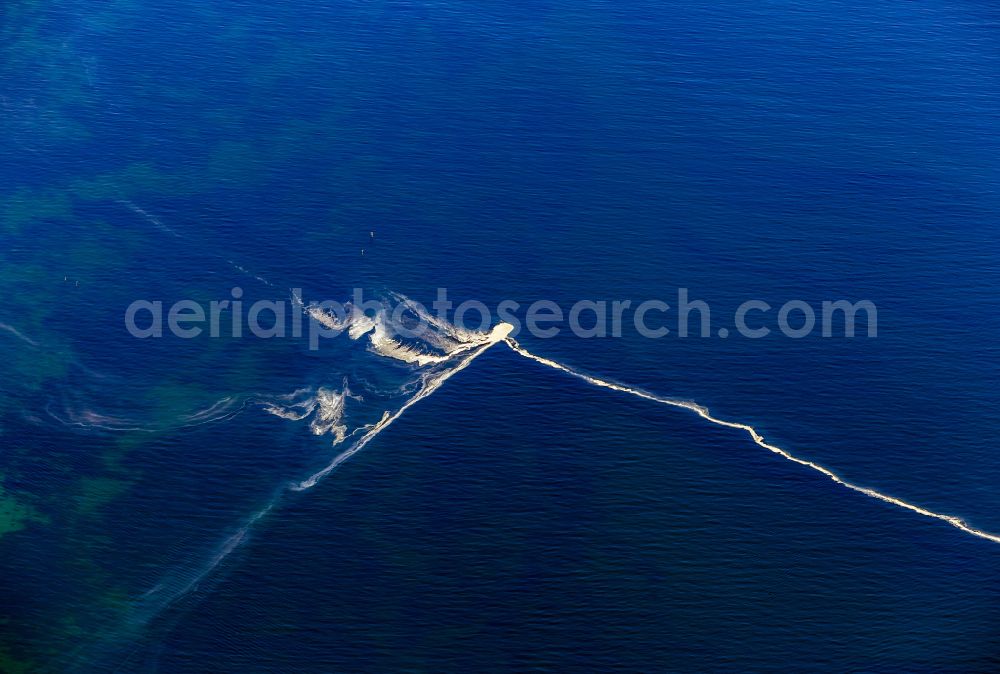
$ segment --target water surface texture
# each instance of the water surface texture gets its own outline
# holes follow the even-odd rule
[[[0,672],[7,672],[934,671],[976,672],[1000,669],[1000,438],[1000,243],[1000,10],[986,1],[667,3],[653,0],[498,1],[5,0],[0,14],[0,312]],[[429,305],[439,292],[484,303],[676,300],[678,287],[712,306],[710,336],[646,338],[626,319],[619,337],[506,335],[440,323],[416,343],[396,339],[378,319],[344,322],[345,334],[311,349],[307,339],[242,337],[134,339],[124,325],[132,301],[276,300],[311,325],[304,301],[348,300],[356,287],[389,311],[411,300]],[[750,298],[770,303],[870,300],[878,306],[878,335],[782,337],[750,339],[736,333],[735,308]]]

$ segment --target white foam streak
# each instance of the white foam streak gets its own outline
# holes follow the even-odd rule
[[[177,232],[166,225],[157,217],[129,200],[121,199],[117,202],[145,219],[150,223],[160,230],[170,234],[175,237],[181,238]]]
[[[141,595],[135,606],[131,617],[134,624],[145,624],[165,608],[193,590],[227,557],[244,542],[252,527],[272,509],[278,500],[276,496],[272,501],[255,513],[240,527],[225,539],[215,548],[207,562],[193,569],[182,570],[158,583],[156,587]]]
[[[348,337],[355,341],[375,328],[375,321],[370,317],[361,312],[355,312],[348,328]]]
[[[422,367],[446,362],[459,355],[484,345],[495,343],[496,331],[502,329],[506,336],[512,328],[507,324],[503,323],[497,326],[492,333],[464,329],[432,315],[419,304],[400,294],[393,295],[404,306],[418,317],[419,321],[414,336],[441,353],[430,353],[416,346],[409,346],[395,338],[391,327],[386,320],[386,311],[380,312],[375,323],[375,328],[370,337],[372,350],[378,354]]]
[[[229,411],[238,401],[234,396],[227,396],[206,408],[188,415],[184,418],[188,422],[205,422],[226,419],[230,417]]]
[[[39,348],[38,342],[28,337],[12,326],[0,322],[0,329],[8,332],[24,342],[35,348]]]
[[[349,325],[349,317],[341,320],[331,313],[324,311],[317,305],[310,305],[305,310],[308,315],[321,324],[331,330],[337,331],[341,331]]]
[[[310,398],[307,402],[298,403],[286,408],[281,407],[273,403],[265,403],[263,406],[264,410],[271,414],[287,420],[298,421],[304,419],[315,410],[316,404],[315,398]]]
[[[156,423],[145,422],[137,419],[109,415],[89,409],[64,408],[62,414],[57,414],[49,404],[45,411],[54,419],[66,426],[75,427],[87,430],[117,432],[140,432],[153,433],[175,428],[189,428],[228,420],[243,412],[252,400],[227,396],[204,409],[180,416],[173,420]]]
[[[243,274],[256,280],[268,286],[274,287],[274,284],[261,276],[254,273],[231,260],[226,261],[235,269]]]
[[[50,416],[64,425],[88,429],[118,432],[134,431],[139,432],[155,432],[157,428],[150,426],[143,426],[132,420],[107,415],[88,409],[81,410],[69,409],[65,410],[65,417],[60,416],[51,410],[51,405],[45,409]]]
[[[439,355],[427,353],[415,347],[407,346],[392,337],[385,321],[384,315],[380,315],[375,324],[375,328],[370,337],[372,350],[377,354],[411,364],[423,366],[445,362],[452,356],[449,355]]]
[[[412,331],[397,330],[393,322],[397,319],[394,309],[384,301],[372,317],[349,302],[344,306],[344,311],[339,314],[315,304],[304,307],[304,311],[316,322],[337,333],[347,332],[350,339],[357,340],[365,335],[369,335],[370,349],[373,353],[419,367],[441,364],[447,362],[453,357],[487,343],[490,337],[485,333],[461,328],[429,313],[419,304],[400,294],[392,294],[395,300],[417,317],[417,328]],[[409,344],[399,338],[400,334],[417,340],[420,344]],[[293,301],[301,307],[301,299],[293,294]]]
[[[438,332],[424,330],[423,336],[446,352],[450,353],[467,345],[481,343],[488,337],[486,333],[462,328],[428,312],[422,305],[399,293],[393,293],[394,297],[416,315],[424,325],[434,327]]]
[[[288,420],[301,420],[308,416],[315,408],[316,403],[310,388],[301,388],[290,394],[284,395],[279,398],[282,402],[288,404],[284,406],[274,401],[262,401],[261,404],[265,411]],[[305,399],[292,402],[304,395],[308,395]]]
[[[974,528],[960,518],[932,511],[917,505],[875,490],[852,483],[844,479],[833,471],[817,463],[798,457],[775,445],[768,443],[756,429],[749,425],[717,418],[710,413],[708,409],[693,402],[662,397],[629,387],[604,380],[582,373],[555,361],[532,354],[508,337],[505,342],[519,355],[549,367],[566,373],[583,380],[593,385],[618,391],[651,401],[692,411],[704,419],[719,426],[743,430],[749,435],[755,444],[788,460],[811,469],[827,477],[839,485],[873,498],[927,517],[943,521],[964,532],[1000,544],[1000,535]]]
[[[344,390],[340,393],[327,389],[318,389],[316,397],[316,405],[317,409],[310,426],[311,431],[316,435],[324,435],[330,432],[334,437],[334,445],[340,444],[345,439],[347,427],[341,423],[344,413],[346,401],[349,393],[345,383]]]
[[[318,388],[315,394],[296,402],[290,402],[285,406],[273,401],[264,403],[263,407],[265,411],[284,419],[298,421],[311,416],[310,429],[315,435],[333,434],[334,438],[334,445],[340,444],[347,436],[347,427],[342,422],[345,413],[346,401],[352,395],[345,378],[342,392],[327,388]],[[284,399],[290,401],[307,390],[300,390]]]
[[[350,339],[356,340],[376,327],[376,321],[348,303],[345,307],[345,315],[344,319],[339,318],[332,312],[323,310],[319,305],[312,304],[305,308],[306,313],[315,320],[329,329],[338,332],[346,330]],[[302,299],[296,298],[300,305]]]

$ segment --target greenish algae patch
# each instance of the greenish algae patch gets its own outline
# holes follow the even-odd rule
[[[72,211],[68,195],[62,190],[42,190],[34,192],[26,189],[21,189],[7,197],[3,205],[0,217],[0,230],[9,234],[18,232],[26,225],[34,221],[69,218]]]
[[[0,538],[7,534],[23,530],[29,523],[47,523],[47,518],[42,515],[29,505],[19,500],[7,491],[0,480]]]
[[[77,505],[77,514],[84,516],[93,515],[103,507],[118,498],[130,488],[132,482],[105,476],[99,477],[85,477],[80,480],[75,500]]]
[[[27,674],[30,672],[38,671],[38,668],[33,665],[28,661],[14,658],[7,649],[0,647],[0,674]]]

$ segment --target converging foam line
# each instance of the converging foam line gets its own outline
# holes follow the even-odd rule
[[[406,412],[412,406],[435,392],[447,379],[466,368],[473,360],[495,344],[506,339],[512,330],[512,326],[506,323],[501,323],[490,333],[478,339],[471,351],[467,352],[453,367],[425,376],[421,389],[394,413],[386,411],[380,421],[372,426],[355,444],[337,456],[325,467],[307,479],[289,487],[293,491],[304,491],[310,489],[344,462],[363,449],[369,442]]]
[[[973,528],[960,518],[932,511],[881,492],[854,484],[844,479],[831,470],[817,463],[798,457],[779,447],[766,442],[761,434],[750,425],[721,419],[713,416],[707,408],[692,402],[663,397],[587,375],[555,361],[535,355],[523,348],[514,340],[508,337],[505,341],[512,350],[524,357],[546,366],[566,373],[596,386],[615,390],[658,403],[690,410],[709,422],[725,427],[743,430],[749,435],[755,444],[797,464],[804,466],[824,475],[841,486],[929,518],[941,520],[966,533],[1000,544],[1000,535]]]

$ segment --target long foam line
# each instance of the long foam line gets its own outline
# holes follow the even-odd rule
[[[28,337],[13,327],[4,323],[0,323],[0,330],[6,331],[33,347],[38,348],[39,346],[38,342]]]
[[[640,398],[667,405],[686,409],[694,412],[707,421],[725,427],[739,429],[745,431],[757,445],[793,462],[811,469],[824,475],[839,485],[923,516],[943,521],[968,534],[1000,544],[1000,535],[973,528],[960,518],[932,511],[884,493],[849,482],[831,470],[817,463],[798,457],[775,445],[768,443],[756,429],[749,425],[717,418],[711,414],[707,408],[696,403],[659,396],[582,373],[555,361],[533,354],[522,347],[514,340],[508,337],[504,340],[516,353],[531,360],[581,379],[593,385],[633,395]]]
[[[345,451],[338,455],[324,468],[302,482],[289,486],[292,491],[302,491],[310,489],[344,462],[360,451],[381,432],[404,414],[408,409],[437,390],[449,378],[467,367],[477,357],[493,345],[507,338],[512,328],[509,324],[503,323],[496,327],[484,343],[470,352],[454,366],[438,373],[427,376],[421,389],[394,413],[386,412],[380,421],[371,427],[361,438]]]
[[[95,636],[94,641],[82,640],[72,649],[61,654],[57,661],[40,671],[64,674],[71,674],[95,671],[108,672],[131,671],[130,662],[143,646],[141,631],[165,609],[199,586],[225,558],[243,544],[254,524],[268,513],[279,502],[282,492],[278,491],[270,502],[244,521],[243,525],[216,546],[207,562],[197,566],[177,569],[134,601],[129,608],[122,623],[115,625],[112,618],[107,615],[102,621],[88,626],[90,634]]]
[[[127,208],[143,218],[160,230],[168,233],[177,238],[183,238],[177,232],[162,222],[159,218],[127,199],[118,199],[117,203]]]
[[[46,412],[54,419],[67,426],[115,432],[136,432],[153,433],[175,428],[190,428],[231,419],[244,411],[253,403],[265,405],[273,404],[249,396],[241,400],[232,396],[228,396],[205,409],[179,418],[173,422],[160,424],[141,425],[139,421],[105,415],[91,410],[75,411],[67,409],[62,416],[53,411],[51,402],[46,408]],[[234,409],[237,404],[241,405]]]

